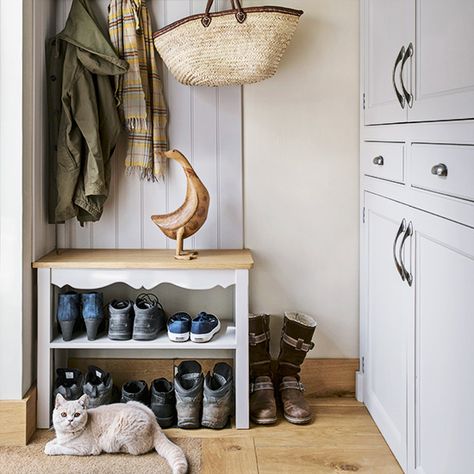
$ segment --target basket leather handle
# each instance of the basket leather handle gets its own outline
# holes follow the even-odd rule
[[[236,19],[239,23],[243,23],[246,19],[247,15],[242,8],[240,0],[231,0],[232,8],[235,12]],[[208,0],[203,17],[201,18],[201,22],[204,27],[208,27],[212,20],[210,13],[211,8],[215,0]]]

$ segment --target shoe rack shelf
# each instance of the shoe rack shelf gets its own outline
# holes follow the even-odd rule
[[[169,340],[166,333],[161,332],[156,340],[148,341],[142,341],[130,340],[122,341],[110,340],[105,333],[93,341],[89,341],[84,333],[70,341],[64,341],[60,335],[53,339],[49,345],[50,349],[117,349],[124,350],[133,349],[137,350],[142,349],[164,349],[207,350],[211,349],[228,350],[234,350],[237,348],[236,339],[236,332],[234,324],[225,321],[221,321],[221,330],[215,335],[211,341],[204,343],[197,343],[189,341],[185,342],[173,342]]]
[[[248,274],[253,265],[253,259],[250,250],[201,250],[196,260],[183,261],[174,259],[174,250],[78,250],[55,250],[32,264],[37,269],[38,319],[37,386],[38,390],[37,423],[38,428],[49,428],[51,421],[52,395],[55,359],[63,361],[68,349],[115,349],[124,350],[163,349],[184,350],[188,356],[190,351],[197,359],[200,350],[232,350],[234,357],[235,404],[235,424],[238,429],[249,429],[248,320]],[[116,283],[124,283],[135,289],[149,290],[163,283],[170,283],[189,290],[205,290],[220,286],[224,288],[234,286],[233,321],[223,323],[221,330],[210,342],[201,344],[189,341],[182,343],[170,342],[164,332],[154,341],[110,341],[105,334],[94,341],[88,341],[85,334],[67,342],[55,333],[54,288],[68,285],[76,289],[91,290],[105,287]]]

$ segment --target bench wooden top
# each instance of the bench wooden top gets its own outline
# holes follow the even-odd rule
[[[62,249],[51,252],[32,264],[34,268],[65,268],[122,269],[251,269],[254,263],[251,252],[247,249],[237,250],[199,250],[197,258],[190,260],[176,260],[174,256],[175,250],[110,249]]]

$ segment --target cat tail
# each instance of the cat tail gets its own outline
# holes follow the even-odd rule
[[[188,464],[186,458],[182,449],[169,440],[163,432],[157,427],[154,438],[154,446],[159,455],[165,459],[171,467],[173,474],[186,474],[188,471]]]

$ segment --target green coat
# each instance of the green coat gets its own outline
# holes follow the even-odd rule
[[[100,220],[109,189],[110,175],[110,159],[119,138],[121,127],[111,76],[123,74],[128,70],[128,63],[120,59],[98,25],[87,0],[74,0],[64,30],[47,42],[48,96],[49,150],[49,223],[62,222],[76,216],[80,223]]]

